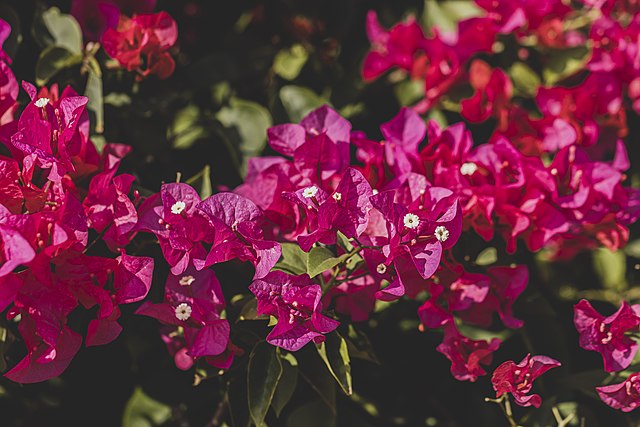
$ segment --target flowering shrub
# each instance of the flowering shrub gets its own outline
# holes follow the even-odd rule
[[[120,377],[123,425],[308,425],[441,425],[559,425],[636,422],[640,297],[638,293],[640,193],[635,119],[640,112],[640,68],[637,63],[640,6],[634,1],[523,1],[425,2],[422,20],[410,13],[392,24],[388,7],[352,13],[369,42],[352,56],[347,36],[334,33],[323,13],[261,4],[233,11],[234,28],[214,25],[218,9],[204,1],[173,5],[152,1],[72,1],[69,10],[39,8],[32,23],[32,40],[42,45],[34,71],[25,65],[18,13],[0,12],[0,109],[0,341],[1,394],[6,394],[10,423],[26,425],[68,416],[64,409],[32,415],[15,407],[46,407],[50,394],[65,396],[50,406],[74,411],[73,420],[94,418],[100,403],[72,404],[65,400],[82,388]],[[461,395],[473,409],[473,416],[457,410]],[[273,13],[284,16],[283,28],[270,28]]]

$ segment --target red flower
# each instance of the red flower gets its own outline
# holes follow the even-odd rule
[[[117,29],[110,28],[105,31],[101,40],[106,52],[112,57],[118,61],[120,65],[130,71],[138,71],[138,80],[152,74],[162,79],[168,78],[174,72],[175,62],[167,51],[177,40],[177,25],[171,16],[165,12],[140,15],[131,18],[121,15]]]
[[[532,356],[529,354],[518,364],[510,360],[503,363],[495,370],[492,376],[493,387],[496,392],[496,397],[499,397],[505,393],[512,393],[516,403],[521,406],[525,407],[530,406],[539,407],[541,404],[541,397],[537,394],[527,394],[531,391],[533,381],[550,369],[561,366],[560,362],[546,356]]]

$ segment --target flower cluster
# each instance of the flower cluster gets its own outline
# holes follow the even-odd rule
[[[128,71],[135,71],[138,80],[154,75],[161,79],[166,79],[172,74],[175,68],[175,62],[168,51],[177,41],[178,33],[176,21],[166,12],[152,13],[155,7],[156,0],[73,0],[71,9],[71,13],[78,21],[82,29],[85,39],[89,41],[100,41],[108,55],[117,61],[120,66]]]

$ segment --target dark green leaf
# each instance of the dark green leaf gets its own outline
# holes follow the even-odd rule
[[[380,361],[375,353],[372,345],[367,336],[353,325],[349,325],[348,334],[345,339],[348,346],[349,355],[353,357],[372,362],[379,365]]]
[[[171,415],[171,409],[170,407],[147,396],[140,387],[137,387],[126,405],[123,415],[122,423],[123,427],[149,427],[158,426],[167,421]]]
[[[323,361],[346,395],[351,395],[353,391],[352,386],[351,370],[350,361],[347,344],[343,337],[336,332],[326,335],[326,341],[317,347],[318,352]]]
[[[291,413],[287,420],[286,427],[336,427],[336,416],[330,413],[327,413],[325,404],[320,400],[316,400],[301,406]]]
[[[324,247],[319,246],[311,249],[308,255],[307,266],[307,271],[310,277],[314,277],[323,272],[336,266],[346,258],[342,257],[334,257],[334,253],[330,250]]]
[[[590,50],[584,46],[580,46],[572,48],[555,51],[547,56],[549,59],[543,71],[543,78],[546,85],[551,86],[584,68],[584,66],[590,55]]]
[[[102,78],[93,71],[89,71],[89,73],[84,95],[88,98],[87,108],[95,113],[95,132],[99,133],[103,133],[104,129],[104,113],[103,90]]]
[[[37,62],[35,71],[36,77],[36,84],[39,86],[46,84],[51,78],[64,68],[70,67],[81,63],[82,59],[82,55],[75,54],[63,47],[55,46],[49,46],[41,52]]]
[[[281,243],[282,253],[282,257],[275,267],[277,269],[296,275],[305,274],[307,270],[308,253],[304,252],[297,243]]]
[[[264,426],[264,419],[270,406],[279,380],[283,373],[283,369],[275,347],[263,341],[257,344],[250,355],[247,380],[248,390],[248,402],[250,414],[253,421],[257,427]]]
[[[283,408],[289,401],[293,395],[297,386],[298,376],[297,360],[292,353],[286,353],[280,355],[281,364],[283,368],[283,372],[273,397],[272,406],[277,416],[279,417]]]

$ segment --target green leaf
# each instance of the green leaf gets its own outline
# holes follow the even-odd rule
[[[36,84],[39,86],[46,84],[51,78],[64,68],[70,67],[82,63],[82,55],[75,54],[63,47],[57,46],[49,46],[41,52],[36,65],[35,76],[36,74]]]
[[[337,424],[336,416],[326,411],[326,405],[320,400],[315,400],[296,408],[287,419],[286,427],[298,427],[302,426],[307,427],[335,427]]]
[[[432,120],[434,120],[441,128],[445,128],[448,126],[448,122],[444,114],[441,109],[435,108],[431,108],[427,114],[427,119]]]
[[[213,192],[211,180],[211,169],[209,165],[206,165],[202,170],[192,177],[184,182],[188,184],[197,189],[200,197],[203,200],[211,196]]]
[[[497,261],[497,249],[494,247],[488,247],[481,251],[478,255],[475,261],[476,264],[482,266],[487,266],[493,264]]]
[[[405,106],[409,106],[424,98],[425,86],[425,82],[422,80],[406,79],[394,86],[394,93],[400,105]]]
[[[174,117],[173,122],[167,130],[167,137],[174,149],[187,149],[191,147],[195,141],[207,134],[201,123],[201,116],[199,108],[196,105],[190,104],[177,112]]]
[[[584,46],[581,46],[572,48],[554,51],[547,55],[548,61],[543,71],[543,79],[546,85],[553,85],[567,77],[583,69],[586,62],[590,56],[590,50]]]
[[[380,365],[381,363],[374,351],[372,344],[366,334],[352,325],[349,325],[348,330],[348,334],[345,340],[346,340],[350,357],[358,358],[364,360]]]
[[[435,27],[439,28],[442,32],[449,32],[456,31],[458,22],[462,20],[481,15],[483,11],[472,2],[467,0],[453,0],[443,1],[425,0],[424,5],[423,18],[422,20],[425,27],[431,29]]]
[[[268,110],[264,107],[257,103],[237,98],[231,98],[229,106],[224,108],[219,111],[216,117],[225,127],[236,127],[240,135],[241,139],[239,149],[246,156],[254,156],[259,155],[264,148],[266,143],[266,131],[272,124],[271,116]]]
[[[279,95],[282,103],[289,117],[292,122],[298,122],[306,115],[313,110],[325,104],[329,104],[328,99],[318,95],[310,89],[304,87],[289,85],[281,87]]]
[[[122,423],[123,427],[151,427],[158,426],[169,420],[172,412],[170,407],[149,397],[143,391],[140,387],[136,387],[124,410]]]
[[[619,291],[623,291],[628,288],[628,284],[626,280],[626,257],[624,251],[621,250],[613,252],[606,248],[597,248],[593,253],[594,268],[605,288]]]
[[[216,114],[216,118],[227,128],[236,132],[231,135],[231,140],[243,156],[243,170],[241,171],[243,175],[246,168],[246,162],[250,157],[254,157],[260,154],[266,145],[266,135],[267,130],[272,124],[272,119],[268,110],[264,107],[257,103],[237,98],[231,98],[228,106],[223,108]]]
[[[83,46],[83,41],[81,29],[77,21],[72,15],[61,13],[58,8],[53,7],[43,12],[41,17],[43,22],[53,41],[53,45],[64,48],[74,54],[82,54]]]
[[[274,72],[281,77],[287,80],[292,80],[297,77],[307,61],[308,57],[308,51],[300,44],[294,44],[291,48],[279,50],[274,59],[273,68]]]
[[[254,348],[250,356],[249,360],[247,381],[248,391],[248,402],[250,414],[253,421],[257,427],[265,426],[264,419],[271,404],[279,380],[283,373],[283,369],[275,347],[264,341],[257,344]]]
[[[635,258],[639,258],[640,260],[640,239],[636,239],[627,244],[625,248],[624,247],[624,252],[629,256]]]
[[[282,252],[282,256],[278,263],[273,267],[279,270],[296,275],[307,273],[308,253],[304,252],[297,243],[281,243]]]
[[[527,65],[522,62],[515,62],[511,67],[508,72],[511,79],[517,92],[532,97],[536,94],[541,83],[540,77]]]
[[[103,90],[103,84],[101,76],[90,70],[89,73],[84,95],[88,98],[87,108],[95,113],[95,132],[102,134],[104,131],[104,113]]]
[[[298,376],[297,360],[293,354],[289,353],[280,354],[280,361],[283,368],[283,373],[281,377],[272,400],[272,407],[279,418],[282,410],[289,401],[293,395],[297,386]]]
[[[307,272],[311,278],[312,278],[325,271],[334,267],[344,260],[344,256],[339,257],[335,257],[333,252],[325,247],[318,246],[311,249],[308,255],[307,266]]]
[[[347,343],[339,333],[335,332],[330,334],[326,335],[326,340],[317,347],[319,355],[325,363],[332,375],[338,383],[346,395],[351,395],[353,391],[351,373],[350,360]]]

